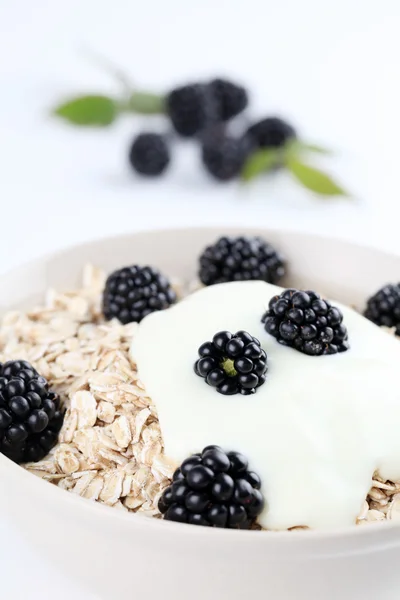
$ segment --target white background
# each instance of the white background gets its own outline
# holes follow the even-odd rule
[[[399,184],[400,94],[398,59],[400,52],[400,3],[396,0],[148,0],[0,0],[0,271],[52,249],[94,237],[156,226],[233,223],[289,226],[363,240],[400,252],[398,229]],[[198,149],[190,142],[178,145],[170,173],[159,182],[140,181],[128,171],[125,152],[134,133],[144,125],[137,119],[126,117],[107,131],[74,130],[48,117],[50,106],[66,95],[92,91],[118,93],[118,85],[87,58],[87,49],[102,53],[128,73],[136,86],[161,91],[191,79],[223,74],[235,76],[252,90],[252,116],[276,113],[291,119],[305,138],[336,149],[337,155],[322,162],[353,194],[355,199],[334,201],[316,199],[298,188],[285,174],[244,189],[235,184],[221,185],[211,182],[199,168]],[[29,599],[91,600],[43,563],[15,535],[0,516],[0,555],[2,594],[11,600],[19,600],[29,593]],[[156,118],[145,127],[163,128],[165,123]],[[49,589],[54,581],[61,583],[56,591]]]

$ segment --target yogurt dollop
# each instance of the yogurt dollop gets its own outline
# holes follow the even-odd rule
[[[170,309],[149,315],[141,323],[131,349],[140,377],[157,408],[167,455],[178,463],[207,445],[216,444],[227,450],[241,451],[249,460],[250,468],[260,474],[266,506],[258,521],[266,528],[283,529],[301,525],[316,528],[334,528],[354,524],[370,487],[373,473],[378,470],[383,478],[400,480],[400,390],[395,379],[400,363],[400,343],[353,310],[335,303],[342,311],[349,336],[350,350],[336,355],[312,357],[281,345],[265,332],[261,319],[270,299],[281,292],[281,288],[259,281],[218,284],[198,291]],[[199,346],[222,330],[245,330],[259,339],[268,356],[268,380],[251,396],[223,396],[193,372]]]

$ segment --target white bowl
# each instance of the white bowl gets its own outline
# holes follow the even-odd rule
[[[178,600],[243,600],[247,598],[272,598],[276,600],[356,600],[385,600],[398,599],[400,591],[400,526],[395,524],[384,523],[332,532],[289,532],[267,533],[212,529],[176,524],[121,512],[80,498],[42,481],[0,455],[0,514],[11,521],[34,546],[37,553],[42,553],[88,589],[104,600],[128,600],[136,598]],[[336,240],[285,231],[200,228],[196,229],[153,231],[96,241],[43,258],[1,277],[0,309],[30,305],[40,301],[47,287],[67,288],[78,284],[83,264],[90,261],[109,270],[136,262],[156,265],[168,275],[190,279],[195,275],[197,259],[202,248],[222,234],[259,234],[269,240],[287,256],[290,269],[288,280],[291,285],[316,289],[343,302],[362,305],[366,297],[384,283],[399,280],[400,257]]]

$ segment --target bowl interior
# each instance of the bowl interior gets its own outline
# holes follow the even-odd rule
[[[276,247],[287,258],[288,268],[285,285],[315,290],[345,303],[363,307],[366,298],[384,283],[397,280],[400,269],[400,257],[335,239],[287,231],[269,229],[209,228],[150,231],[99,240],[66,249],[58,253],[44,257],[0,277],[2,293],[0,299],[0,312],[16,308],[31,307],[43,301],[44,292],[50,287],[62,290],[70,289],[80,285],[83,265],[89,262],[110,272],[114,269],[134,263],[155,265],[167,275],[189,281],[196,277],[198,257],[205,246],[213,242],[222,235],[260,235]],[[0,455],[0,472],[3,478],[11,477],[21,488],[25,486],[43,491],[48,488],[49,502],[55,493],[64,506],[78,504],[82,506],[85,502],[52,486],[47,486]],[[95,512],[104,508],[97,504]],[[357,534],[361,534],[363,528],[357,528]],[[155,522],[156,527],[167,524]],[[303,537],[300,532],[296,536]]]
[[[239,600],[247,596],[256,597],[272,596],[278,600],[320,598],[327,600],[382,597],[382,581],[387,581],[386,590],[394,590],[400,548],[399,528],[394,522],[327,532],[276,532],[264,535],[251,531],[220,530],[188,526],[126,513],[85,500],[44,482],[0,455],[0,477],[4,488],[0,498],[0,510],[35,548],[35,552],[49,558],[71,577],[80,581],[87,590],[107,600],[131,598],[133,592],[147,598],[174,598],[184,600],[190,588],[192,600],[219,600],[223,597]],[[44,257],[0,277],[1,285],[0,312],[14,308],[31,307],[42,301],[44,293],[50,286],[63,291],[80,285],[83,264],[90,262],[110,272],[116,268],[134,263],[155,265],[169,276],[191,281],[196,275],[198,256],[204,247],[222,235],[261,235],[285,255],[288,263],[288,273],[284,285],[315,289],[332,298],[362,307],[366,298],[384,283],[398,280],[400,257],[334,239],[280,230],[260,229],[196,229],[151,231],[95,241]],[[182,563],[186,567],[179,571],[180,585],[176,586],[176,577],[171,576]],[[117,579],[106,576],[112,567],[119,573]],[[199,578],[199,568],[208,574]]]

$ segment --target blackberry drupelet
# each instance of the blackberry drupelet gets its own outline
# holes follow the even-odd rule
[[[349,348],[347,328],[342,324],[343,316],[340,310],[321,298],[318,294],[312,291],[301,291],[294,289],[287,289],[281,294],[273,297],[269,303],[269,309],[262,318],[265,329],[269,334],[276,338],[279,343],[292,347],[299,351],[312,356],[326,355],[345,351]]]
[[[212,133],[204,138],[202,145],[202,163],[209,174],[219,181],[228,181],[236,177],[238,177],[249,154],[250,148],[247,138],[235,138],[224,135],[213,135]]]
[[[373,296],[368,299],[364,316],[379,326],[394,327],[400,327],[400,284],[388,284],[376,292]]]
[[[209,86],[201,84],[191,84],[172,90],[167,96],[166,101],[167,113],[176,132],[180,135],[186,137],[192,137],[200,133],[211,123],[217,121],[217,106],[216,101]]]
[[[232,238],[222,237],[214,244],[206,248],[200,257],[199,277],[203,284],[208,285],[232,281],[251,280],[262,280],[274,284],[280,280],[285,273],[284,259],[272,246],[259,237],[238,237]]]
[[[63,423],[64,413],[58,396],[50,390],[46,379],[38,374],[31,364],[25,361],[14,360],[0,365],[0,452],[15,462],[20,463],[38,461],[44,458],[56,443]]]
[[[163,515],[164,519],[197,525],[226,528],[249,529],[264,509],[264,498],[260,491],[261,481],[257,474],[248,470],[248,461],[244,456],[236,452],[225,453],[219,446],[207,446],[200,454],[196,454],[186,459],[174,473],[173,482],[164,492],[159,502],[159,510]]]
[[[260,148],[278,148],[284,146],[287,141],[296,137],[296,131],[292,126],[281,119],[277,117],[268,117],[250,126],[246,134],[253,146]]]
[[[248,106],[248,95],[245,88],[227,80],[218,78],[209,83],[211,92],[216,100],[218,119],[222,121],[227,121],[241,113]]]
[[[257,388],[265,383],[267,368],[267,355],[260,345],[260,341],[244,331],[238,331],[235,335],[227,331],[216,333],[212,340],[202,344],[198,350],[199,357],[194,366],[195,373],[204,379],[208,385],[215,387],[218,392],[225,395],[232,395],[238,393],[245,395],[254,394]]]
[[[176,301],[176,295],[169,282],[159,271],[148,266],[143,267],[136,265],[123,268],[114,272],[108,277],[103,294],[103,315],[109,320],[115,317],[123,324],[131,322],[140,322],[144,317],[152,312],[167,308]]]
[[[133,169],[140,174],[152,177],[161,175],[166,169],[170,162],[170,152],[167,144],[165,138],[161,135],[154,133],[142,133],[135,138],[131,146],[129,153],[129,162]]]

